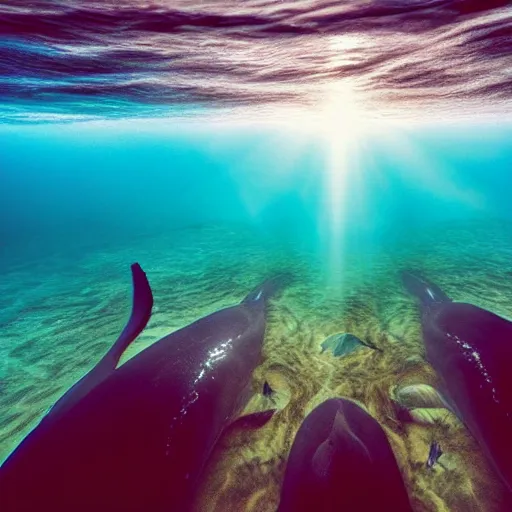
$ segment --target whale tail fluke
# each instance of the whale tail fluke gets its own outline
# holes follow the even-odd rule
[[[249,303],[259,301],[261,300],[265,302],[270,298],[278,293],[290,283],[293,279],[291,273],[283,273],[266,280],[255,288],[243,299],[242,303]]]
[[[438,286],[422,277],[409,271],[403,271],[401,274],[402,282],[409,293],[418,298],[422,306],[428,306],[435,303],[451,302],[452,301]]]

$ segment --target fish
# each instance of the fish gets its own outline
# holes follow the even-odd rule
[[[329,336],[321,345],[321,353],[330,349],[335,357],[338,357],[348,355],[359,350],[367,345],[361,340],[354,335],[349,333],[340,333]]]
[[[271,398],[274,392],[273,390],[267,381],[265,381],[263,387],[263,395],[266,397]]]
[[[405,270],[401,275],[405,288],[419,300],[422,331],[426,360],[434,369],[439,379],[438,391],[449,409],[454,412],[476,440],[489,461],[507,488],[512,491],[512,445],[510,438],[512,427],[512,322],[496,314],[472,304],[454,301],[440,288],[423,277]]]
[[[442,449],[437,441],[433,441],[430,446],[428,458],[426,463],[426,467],[430,469],[436,464],[443,453]]]
[[[287,462],[282,487],[278,512],[303,512],[318,510],[325,512],[367,510],[392,510],[398,512],[412,512],[406,487],[393,452],[383,428],[369,413],[353,401],[346,398],[333,398],[325,401],[318,406],[305,418],[296,435]]]
[[[202,471],[217,441],[227,426],[236,421],[251,395],[252,371],[262,362],[262,348],[265,334],[268,299],[279,290],[286,280],[281,276],[266,281],[249,293],[239,304],[216,311],[164,337],[106,375],[95,367],[90,375],[98,375],[98,383],[93,387],[94,379],[88,378],[56,404],[56,408],[25,438],[0,467],[0,491],[3,512],[46,510],[57,512],[105,510],[141,511],[190,510]],[[139,325],[143,325],[147,311],[139,311],[141,301],[135,297],[132,317],[143,318]],[[114,363],[122,347],[120,343],[111,353],[109,361]]]

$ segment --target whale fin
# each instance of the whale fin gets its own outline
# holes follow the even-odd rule
[[[401,275],[403,283],[408,292],[418,298],[423,306],[427,306],[436,303],[451,302],[452,300],[435,284],[408,271],[403,271]]]
[[[229,431],[239,430],[247,430],[258,429],[266,425],[274,416],[277,411],[278,410],[274,408],[255,412],[237,417],[229,426]]]
[[[49,417],[53,418],[57,415],[67,411],[114,371],[124,350],[134,341],[147,324],[150,318],[153,304],[152,292],[146,275],[138,263],[131,265],[133,293],[133,303],[130,317],[125,327],[116,341],[105,355],[91,370],[78,381],[50,408],[44,419],[47,421]]]
[[[280,274],[272,278],[266,280],[254,289],[243,299],[242,303],[247,303],[259,301],[261,300],[266,302],[268,299],[276,294],[289,284],[292,279],[291,274],[286,273]]]
[[[137,262],[131,265],[133,289],[132,311],[129,319],[123,330],[118,338],[111,348],[98,364],[97,367],[101,366],[103,371],[114,370],[126,348],[134,341],[146,326],[151,316],[153,304],[153,298],[152,291],[145,273]]]

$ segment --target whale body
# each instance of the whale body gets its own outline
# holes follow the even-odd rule
[[[388,510],[407,512],[412,511],[403,479],[385,432],[377,421],[361,407],[349,399],[334,398],[325,401],[313,410],[304,420],[295,437],[287,463],[278,512],[304,512],[318,510],[325,512]]]
[[[6,460],[0,469],[0,492],[3,512],[49,510],[56,512],[108,510],[139,511],[188,510],[204,465],[224,428],[235,419],[250,397],[252,371],[260,364],[266,323],[266,305],[268,297],[275,291],[279,280],[269,280],[253,291],[238,305],[217,311],[161,339],[107,375],[102,374],[96,387],[85,378],[85,389],[76,391],[50,413],[48,422],[42,421]]]
[[[409,272],[403,272],[402,279],[407,290],[419,299],[421,314],[421,323],[427,361],[432,365],[440,380],[439,391],[449,407],[468,428],[507,487],[512,491],[512,444],[509,439],[512,432],[512,322],[484,309],[471,304],[454,302],[437,286],[423,278]]]

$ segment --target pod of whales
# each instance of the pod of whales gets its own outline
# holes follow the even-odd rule
[[[439,392],[452,410],[466,426],[480,445],[508,489],[512,490],[512,445],[510,438],[512,431],[512,322],[484,309],[471,304],[454,302],[437,286],[409,272],[403,272],[402,279],[407,290],[419,299],[423,337],[427,360],[435,370],[440,380]]]
[[[306,418],[297,432],[287,463],[278,512],[307,512],[316,510],[324,512],[390,510],[398,512],[412,512],[405,486],[395,458],[385,433],[377,421],[356,403],[344,398],[328,399],[313,410]]]
[[[191,510],[201,473],[220,435],[231,425],[262,426],[272,415],[274,410],[237,419],[251,396],[252,371],[261,363],[268,299],[285,284],[286,278],[280,277],[266,281],[249,294],[240,304],[217,311],[159,340],[116,369],[124,350],[135,340],[150,319],[153,302],[151,288],[140,265],[132,264],[133,304],[130,319],[114,345],[98,363],[60,398],[36,427],[0,467],[0,507],[3,512],[50,510],[55,512],[104,510],[143,511]],[[512,447],[508,441],[512,420],[512,322],[476,306],[452,301],[439,287],[409,272],[401,273],[405,288],[419,300],[426,357],[439,377],[439,396],[427,386],[410,386],[400,389],[397,398],[403,407],[420,402],[427,407],[439,407],[442,400],[467,426],[508,488],[512,490]],[[307,416],[297,433],[287,462],[278,512],[385,510],[408,512],[412,510],[402,476],[383,428],[365,409],[345,397],[325,401]],[[432,469],[443,452],[437,442],[431,444],[426,467]],[[275,392],[265,380],[262,394],[273,402]]]
[[[56,512],[107,510],[137,511],[188,510],[202,469],[222,431],[234,420],[250,398],[252,371],[260,364],[266,323],[266,301],[283,283],[282,279],[269,280],[254,290],[238,305],[217,311],[161,339],[116,369],[116,365],[123,351],[145,326],[150,316],[152,297],[145,275],[137,264],[132,270],[134,286],[133,311],[125,330],[109,352],[96,367],[64,395],[41,422],[6,460],[0,469],[0,493],[3,512],[45,510]]]

